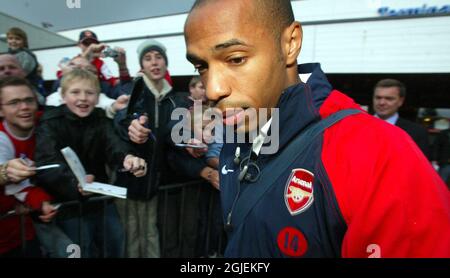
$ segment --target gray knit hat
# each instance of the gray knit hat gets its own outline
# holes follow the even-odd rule
[[[153,50],[159,52],[163,57],[166,63],[166,66],[168,66],[168,61],[166,53],[166,48],[164,45],[157,41],[153,39],[149,39],[144,41],[138,46],[137,51],[138,56],[141,67],[142,69],[142,59],[146,53]]]

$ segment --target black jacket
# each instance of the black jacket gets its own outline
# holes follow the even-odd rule
[[[172,183],[186,181],[185,173],[192,173],[191,177],[198,177],[199,173],[206,165],[205,163],[192,157],[182,149],[176,148],[171,139],[171,129],[179,120],[171,120],[171,115],[175,108],[188,108],[190,105],[187,92],[176,92],[172,90],[161,99],[157,100],[147,87],[142,78],[137,78],[134,82],[129,104],[127,110],[123,110],[116,114],[115,121],[116,126],[122,139],[130,143],[139,157],[145,158],[148,164],[148,168],[147,175],[143,178],[137,179],[129,174],[124,174],[118,175],[118,183],[127,185],[128,190],[127,197],[136,200],[148,200],[155,196],[158,189],[159,185]],[[143,113],[147,114],[149,119],[148,128],[151,129],[156,141],[150,138],[143,144],[134,144],[129,139],[128,128],[132,120]],[[171,158],[175,158],[183,161],[182,169],[169,167],[174,164]]]
[[[406,131],[419,147],[428,159],[429,157],[430,159],[430,148],[429,144],[428,133],[426,129],[420,125],[416,123],[406,120],[402,118],[398,118],[398,119],[395,125],[401,128],[405,131]]]
[[[54,197],[57,202],[75,200],[84,200],[77,188],[78,183],[60,151],[64,147],[70,146],[78,156],[85,169],[87,174],[93,174],[96,181],[107,183],[109,181],[105,168],[107,164],[112,169],[118,166],[121,167],[123,160],[127,153],[130,153],[129,148],[118,136],[114,131],[112,121],[105,116],[104,110],[97,108],[87,117],[81,118],[74,114],[64,105],[58,107],[45,112],[36,131],[36,148],[35,157],[36,165],[43,165],[57,163],[63,166],[61,167],[37,172],[36,180],[36,184],[42,187]]]
[[[442,130],[436,137],[433,144],[433,152],[432,159],[438,162],[438,164],[442,167],[448,164],[450,164],[450,129],[445,129],[447,130]]]

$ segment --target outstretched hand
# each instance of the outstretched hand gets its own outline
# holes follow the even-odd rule
[[[141,177],[146,175],[147,169],[147,164],[145,160],[141,158],[131,155],[127,155],[124,160],[123,164],[124,168],[132,173],[137,177]]]
[[[140,144],[144,144],[148,139],[151,131],[150,129],[145,127],[145,126],[148,121],[149,120],[147,116],[142,115],[139,118],[132,121],[128,129],[129,132],[128,132],[130,140],[135,143]]]

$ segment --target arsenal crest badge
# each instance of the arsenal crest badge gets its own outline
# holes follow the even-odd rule
[[[313,194],[313,190],[314,174],[304,169],[293,169],[291,175],[290,175],[285,187],[284,196],[286,205],[291,215],[296,215],[301,213],[307,209],[312,203],[314,198]]]

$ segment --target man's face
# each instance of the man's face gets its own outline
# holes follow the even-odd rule
[[[373,107],[376,114],[382,119],[386,119],[394,115],[402,105],[404,101],[404,97],[400,97],[400,91],[398,87],[379,87],[375,89],[373,97]]]
[[[94,109],[98,102],[99,97],[99,93],[93,83],[87,80],[75,79],[68,86],[64,92],[63,96],[63,100],[66,105],[68,109],[81,118],[89,116]]]
[[[199,72],[205,86],[208,99],[216,102],[216,107],[220,109],[224,115],[223,121],[225,125],[237,125],[237,132],[250,132],[249,123],[253,128],[258,120],[254,117],[248,120],[243,117],[246,109],[251,108],[255,109],[276,107],[280,93],[287,87],[286,68],[282,58],[281,49],[281,42],[277,42],[269,29],[250,12],[253,5],[251,1],[216,1],[197,8],[191,12],[185,27],[185,37],[188,59]],[[206,25],[204,19],[208,19]],[[232,111],[225,113],[227,109]]]
[[[206,91],[204,86],[202,82],[197,82],[195,85],[190,87],[190,93],[191,97],[195,100],[199,100],[203,101],[206,100]]]
[[[7,54],[3,55],[0,55],[0,79],[4,77],[11,76],[21,77],[25,77],[25,73],[14,56]]]
[[[152,81],[156,82],[162,80],[166,74],[167,68],[164,58],[158,51],[153,50],[148,52],[143,56],[142,61],[142,65],[144,74]]]
[[[10,49],[15,50],[20,48],[24,48],[24,40],[20,37],[16,35],[10,34],[7,37],[7,43]]]
[[[13,132],[18,135],[20,134],[29,132],[34,126],[35,122],[35,115],[38,108],[36,97],[34,93],[26,86],[21,85],[19,86],[7,86],[2,89],[0,97],[1,102],[0,111],[0,116],[4,118]]]

